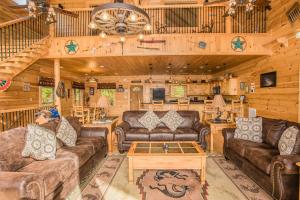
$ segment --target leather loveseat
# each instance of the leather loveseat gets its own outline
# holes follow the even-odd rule
[[[177,111],[184,119],[183,123],[179,126],[175,132],[173,132],[163,123],[158,124],[158,126],[150,132],[137,120],[142,117],[147,111],[125,111],[122,118],[123,122],[117,126],[115,131],[117,135],[118,141],[118,148],[121,153],[128,150],[130,146],[133,141],[197,141],[201,145],[203,149],[206,149],[205,135],[210,134],[210,128],[200,123],[199,112],[197,111]],[[168,111],[154,111],[159,118],[162,118]]]
[[[67,118],[70,123],[75,129],[78,135],[77,143],[75,147],[68,147],[64,146],[57,150],[55,160],[36,161],[30,158],[23,158],[21,154],[25,144],[26,128],[17,128],[4,132],[0,134],[0,200],[29,199],[45,200],[60,199],[64,199],[77,186],[79,186],[80,179],[86,176],[107,154],[107,143],[106,137],[109,130],[102,128],[85,128],[81,127],[77,119],[73,118]],[[56,122],[41,125],[55,131],[57,126]]]
[[[262,124],[263,128],[262,130],[263,136],[263,143],[258,143],[234,138],[234,133],[235,129],[223,129],[224,145],[224,156],[232,161],[246,174],[271,195],[274,199],[283,200],[298,200],[299,176],[299,170],[295,163],[300,162],[300,138],[297,139],[296,146],[296,151],[299,153],[295,155],[280,155],[278,148],[278,142],[284,130],[288,127],[293,126],[297,126],[300,131],[300,125],[289,121],[263,118]]]

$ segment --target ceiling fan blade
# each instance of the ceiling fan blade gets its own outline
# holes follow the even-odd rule
[[[55,12],[70,16],[71,17],[78,18],[79,15],[76,13],[70,11],[64,10],[60,8],[53,7],[53,8]]]
[[[220,1],[208,2],[204,2],[203,5],[210,5],[223,3],[228,1],[230,0],[218,0]]]

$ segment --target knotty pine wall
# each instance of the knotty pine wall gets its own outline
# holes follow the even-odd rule
[[[38,84],[39,76],[50,77],[54,77],[53,67],[47,66],[40,62],[34,64],[21,73],[12,80],[12,84],[8,90],[4,92],[0,92],[0,110],[4,110],[22,108],[39,106],[39,88]],[[71,74],[69,72],[61,71],[61,80],[65,82],[66,89],[70,89],[70,94],[71,94],[70,98],[61,99],[62,107],[62,115],[70,115],[73,103],[73,98],[72,81],[79,79],[77,75]],[[31,87],[29,92],[23,91],[24,83],[30,83]]]
[[[13,9],[8,6],[14,6],[17,4],[12,0],[0,0],[0,14],[1,12],[0,19],[0,23],[1,23],[16,19],[27,15],[27,12],[23,9]]]
[[[274,41],[269,44],[269,47],[273,49],[273,55],[269,57],[260,58],[241,64],[223,72],[216,74],[218,76],[228,73],[233,73],[234,75],[239,77],[241,82],[254,83],[256,88],[254,93],[250,94],[245,94],[249,103],[249,107],[257,108],[257,114],[261,116],[300,122],[299,114],[299,79],[300,57],[300,40],[295,40],[295,32],[300,26],[300,20],[293,25],[289,23],[285,14],[295,1],[289,0],[277,0],[272,2],[272,6],[273,8],[269,15],[268,20],[269,18],[268,24],[269,30],[272,34]],[[260,88],[260,74],[273,71],[277,71],[277,88]],[[276,41],[277,37],[288,41],[288,48]]]

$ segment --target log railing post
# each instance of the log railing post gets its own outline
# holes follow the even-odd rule
[[[55,100],[55,104],[57,107],[57,109],[61,116],[61,100],[60,98],[56,93],[57,88],[60,81],[60,59],[55,59],[54,62],[54,74],[55,86],[54,90]]]

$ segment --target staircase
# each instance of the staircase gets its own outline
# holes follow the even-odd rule
[[[27,68],[46,54],[50,45],[49,42],[49,26],[45,24],[46,20],[46,15],[41,15],[35,18],[30,17],[20,18],[20,19],[1,24],[0,25],[0,80],[12,80],[16,76]]]

